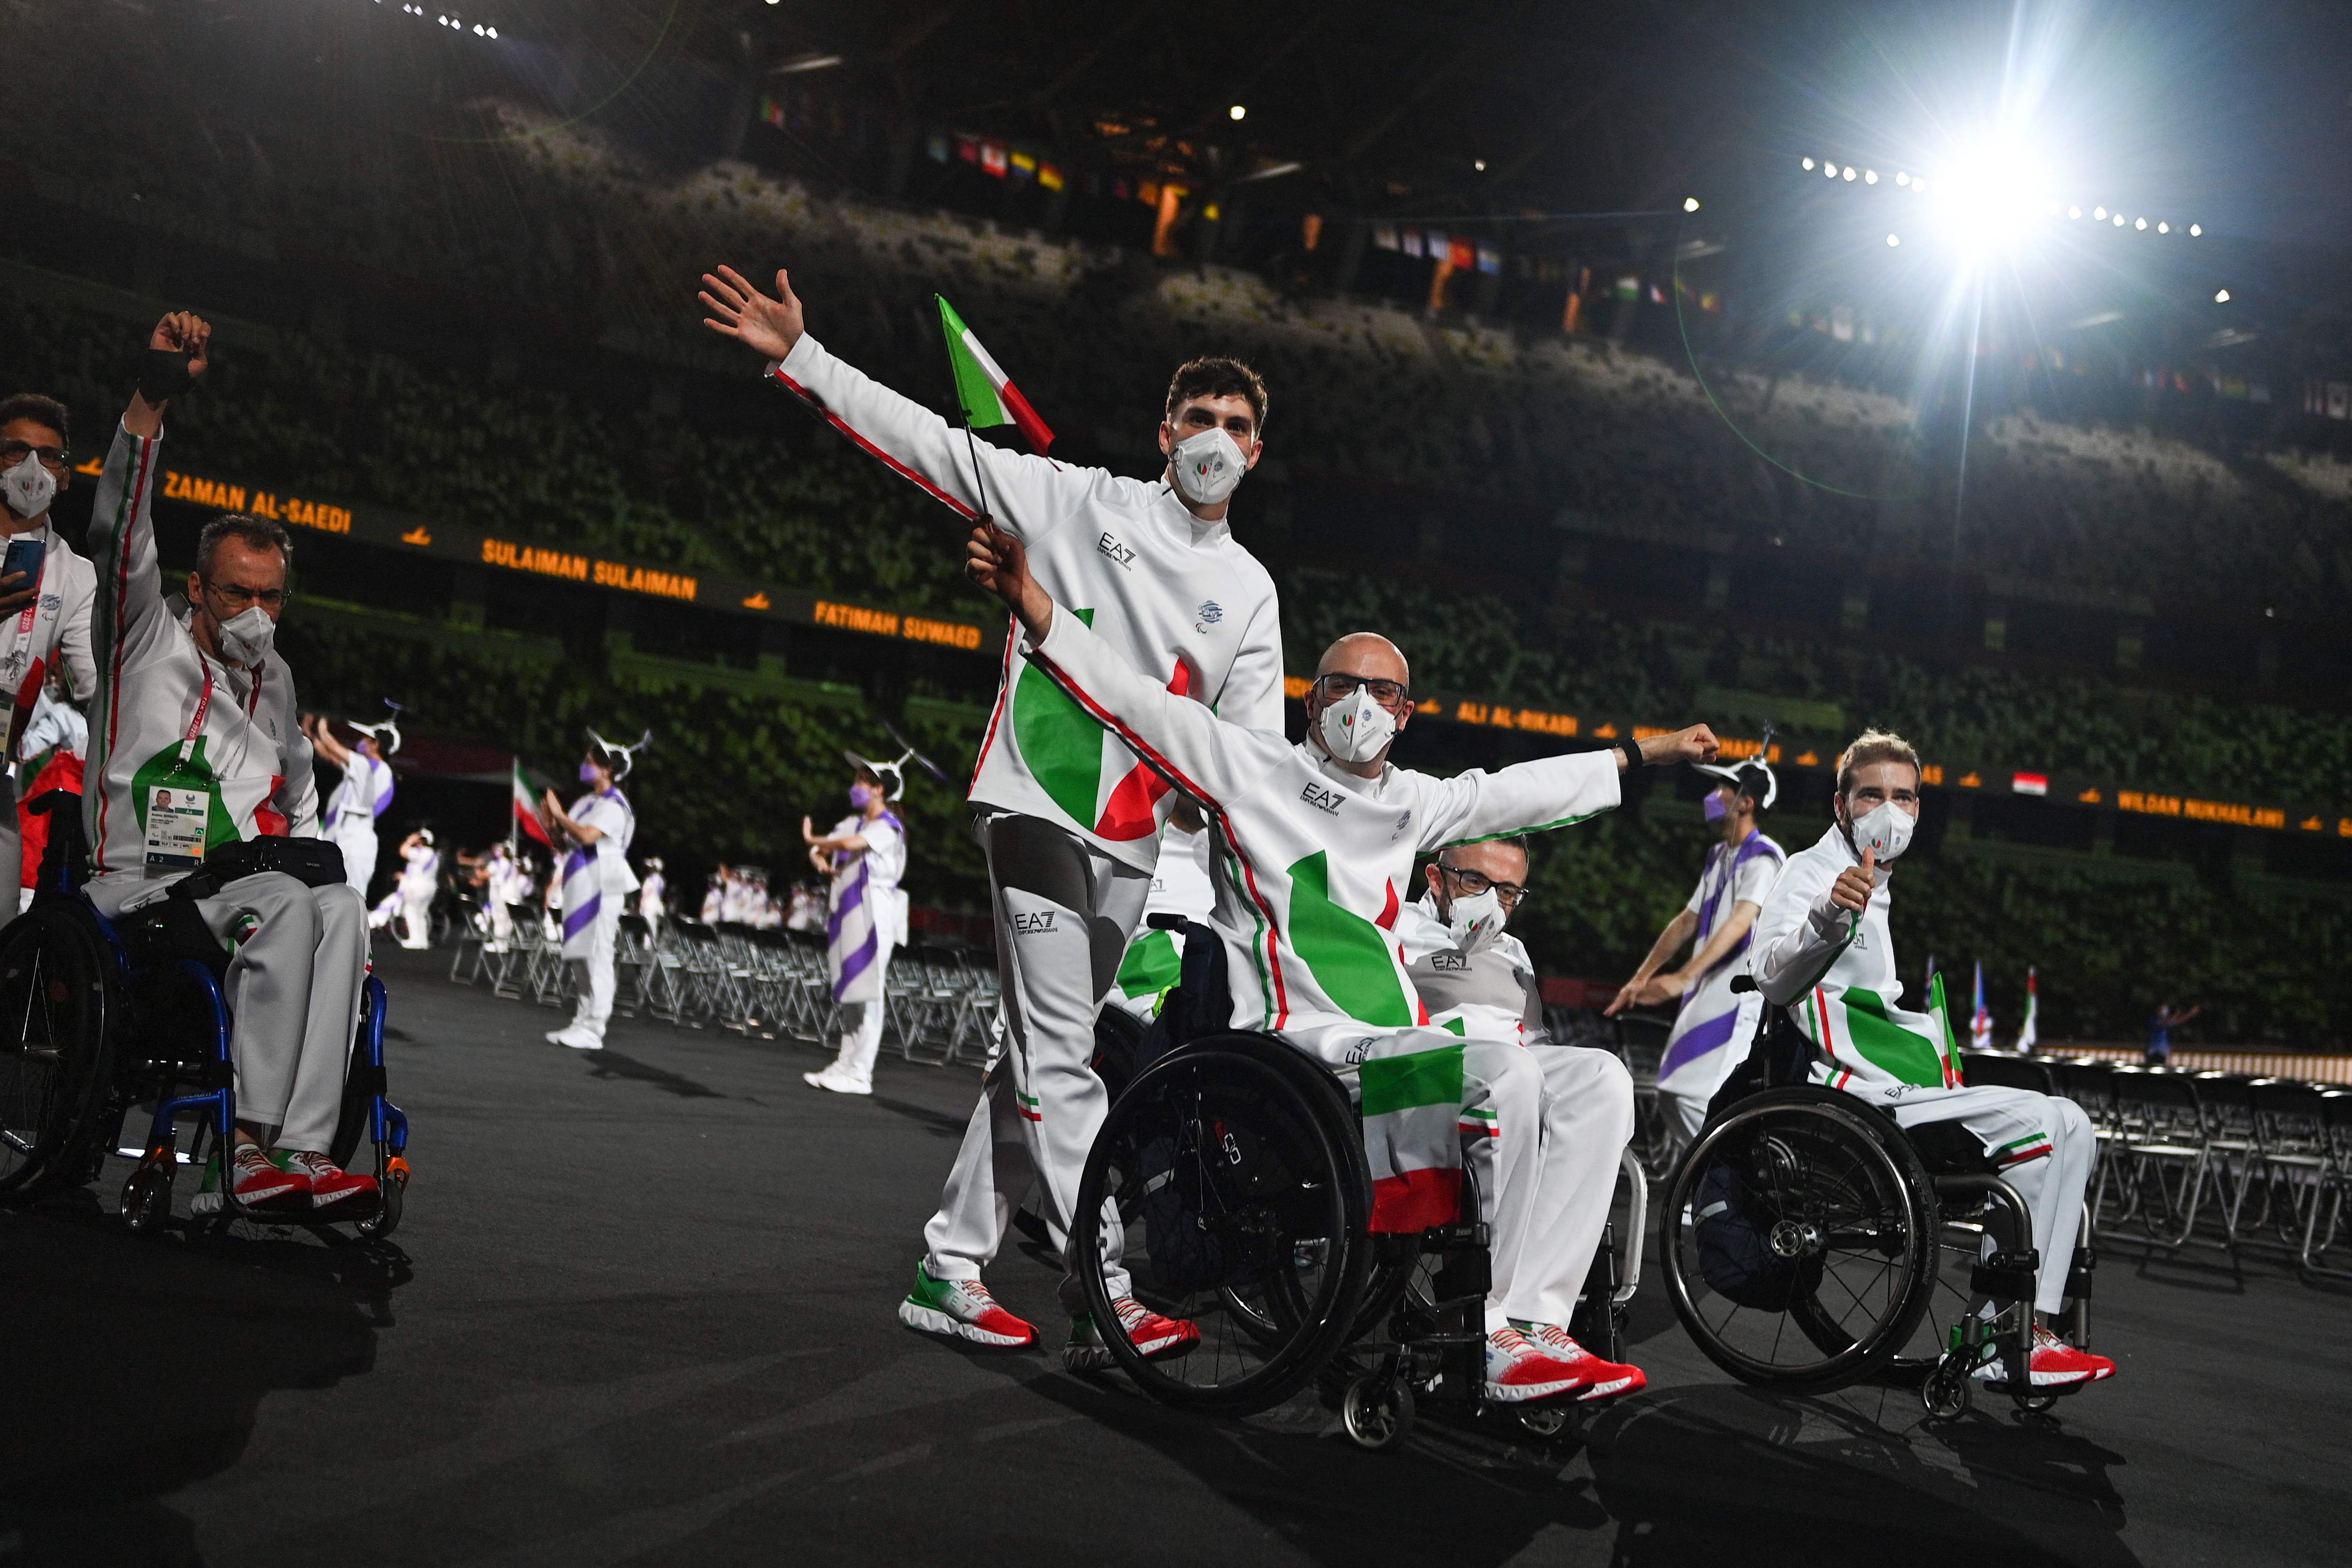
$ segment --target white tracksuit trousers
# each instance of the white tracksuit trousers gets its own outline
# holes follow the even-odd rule
[[[226,973],[224,996],[231,1016],[236,1119],[248,1125],[277,1128],[276,1147],[325,1152],[336,1129],[366,965],[366,922],[363,906],[346,883],[311,889],[287,874],[271,872],[239,879],[195,905],[213,933],[226,943],[248,915],[258,923],[238,942]],[[133,871],[99,877],[87,885],[91,900],[110,919],[153,899],[167,885]]]
[[[1607,1223],[1623,1152],[1635,1128],[1632,1075],[1615,1057],[1601,1050],[1471,1039],[1465,1044],[1446,1031],[1423,1028],[1430,1049],[1464,1043],[1463,1131],[1465,1166],[1478,1188],[1482,1219],[1489,1227],[1491,1286],[1486,1310],[1489,1332],[1512,1321],[1569,1325]],[[1354,1093],[1356,1072],[1347,1065],[1349,1051],[1365,1038],[1362,1026],[1349,1025],[1289,1033],[1283,1037],[1333,1067]]]
[[[873,969],[882,994],[871,1002],[841,1004],[845,1025],[853,1012],[857,1019],[854,1027],[845,1027],[838,1039],[836,1058],[824,1071],[869,1089],[883,1028],[887,1020],[887,967],[893,944],[878,938]]]
[[[1050,823],[1006,813],[982,813],[974,832],[989,861],[1004,1010],[1003,1050],[991,1065],[942,1195],[941,1207],[926,1226],[927,1269],[935,1279],[974,1279],[997,1253],[1011,1215],[1034,1173],[1042,1192],[1044,1215],[1057,1241],[1066,1237],[1086,1157],[1108,1110],[1108,1094],[1092,1068],[1095,1021],[1148,899],[1151,879]],[[1130,1292],[1129,1277],[1115,1262],[1124,1237],[1115,1228],[1107,1240],[1107,1281],[1114,1299]],[[1065,1277],[1060,1296],[1070,1311],[1085,1310],[1076,1280]]]
[[[589,928],[590,950],[588,957],[570,961],[576,997],[574,1016],[564,1032],[603,1042],[614,1003],[616,985],[615,954],[620,907],[616,895],[604,895],[598,912]]]
[[[1914,1089],[1891,1109],[1899,1125],[1908,1129],[1936,1122],[1958,1121],[1979,1138],[2003,1177],[2031,1210],[2040,1264],[2035,1307],[2045,1314],[2055,1314],[2063,1307],[2065,1284],[2080,1231],[2084,1197],[2096,1152],[2095,1136],[2087,1116],[2074,1100],[2026,1089],[1995,1087]]]
[[[402,947],[415,950],[430,946],[430,905],[434,891],[433,887],[413,888],[404,880],[400,888],[402,932],[399,940]]]

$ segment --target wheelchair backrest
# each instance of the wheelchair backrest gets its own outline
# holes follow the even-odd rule
[[[1139,1068],[1178,1045],[1232,1030],[1232,1005],[1223,942],[1212,928],[1172,913],[1150,916],[1151,928],[1181,933],[1183,943],[1178,984],[1170,989],[1137,1054]]]

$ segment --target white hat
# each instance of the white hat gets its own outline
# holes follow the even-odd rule
[[[639,742],[630,745],[619,745],[606,741],[591,727],[586,731],[592,745],[606,761],[612,771],[616,784],[627,776],[633,769],[635,754],[647,747],[651,739],[650,729],[644,731]]]
[[[379,755],[387,757],[397,752],[403,741],[397,724],[398,716],[404,710],[402,705],[384,700],[384,705],[392,711],[385,719],[373,724],[346,721],[349,728],[376,741]]]

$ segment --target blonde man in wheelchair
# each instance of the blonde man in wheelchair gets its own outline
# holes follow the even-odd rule
[[[2088,1118],[2073,1100],[2015,1088],[1963,1086],[1948,1021],[1939,1011],[1906,1012],[1889,926],[1891,867],[1913,839],[1920,806],[1920,763],[1914,748],[1897,735],[1871,730],[1856,739],[1839,759],[1833,823],[1815,845],[1793,856],[1754,923],[1755,978],[1764,996],[1788,1012],[1816,1049],[1815,1081],[1856,1096],[1889,1113],[1906,1131],[1956,1121],[1979,1142],[1988,1162],[2030,1209],[2039,1257],[2031,1380],[2037,1391],[2083,1385],[2114,1376],[2114,1362],[2065,1344],[2046,1325],[2063,1306],[2095,1144]],[[1989,1359],[1974,1371],[1979,1379],[1999,1381],[2001,1363]]]
[[[1630,1091],[1601,1137],[1590,1136],[1581,1110],[1518,1041],[1433,1027],[1408,972],[1400,926],[1411,919],[1403,899],[1418,854],[1572,824],[1620,804],[1619,773],[1631,764],[1711,759],[1717,742],[1705,725],[1605,751],[1554,757],[1443,780],[1391,765],[1389,749],[1413,712],[1405,658],[1386,638],[1360,632],[1326,650],[1307,700],[1309,741],[1294,746],[1279,733],[1248,730],[1140,675],[1076,615],[1064,614],[1030,574],[1019,542],[983,523],[967,546],[969,574],[1012,606],[1027,636],[1022,652],[1092,715],[1203,807],[1221,860],[1213,923],[1226,944],[1234,1026],[1275,1034],[1360,1089],[1375,1231],[1415,1233],[1457,1220],[1465,1121],[1494,1142],[1480,1157],[1481,1203],[1491,1235],[1484,1396],[1499,1403],[1615,1397],[1643,1386],[1642,1373],[1586,1352],[1567,1331],[1606,1216],[1617,1156],[1632,1131]],[[1579,1173],[1596,1163],[1610,1173],[1589,1183]]]

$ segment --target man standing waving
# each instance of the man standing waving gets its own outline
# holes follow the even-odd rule
[[[908,1327],[1005,1349],[1034,1344],[1035,1330],[995,1302],[980,1279],[1034,1170],[1053,1234],[1066,1238],[1084,1161],[1108,1105],[1092,1065],[1094,1023],[1149,896],[1160,831],[1174,803],[1170,787],[1040,670],[1016,662],[1009,638],[1002,682],[971,791],[976,835],[989,863],[1005,1006],[1005,1052],[989,1074],[926,1238],[926,1256],[898,1316]],[[1263,567],[1231,537],[1227,518],[1233,490],[1262,455],[1266,389],[1250,368],[1231,359],[1195,359],[1174,373],[1158,434],[1164,471],[1149,482],[976,444],[932,413],[832,357],[805,329],[804,308],[780,270],[772,299],[730,268],[703,277],[708,325],[763,355],[771,380],[803,398],[828,423],[968,520],[984,512],[1025,547],[1038,582],[1129,666],[1249,730],[1281,731],[1283,671],[1276,589]],[[1198,1336],[1131,1301],[1123,1270],[1109,1284],[1133,1342],[1178,1354]],[[1089,1368],[1108,1358],[1081,1312],[1077,1282],[1066,1279],[1061,1295],[1074,1320],[1066,1363]]]

